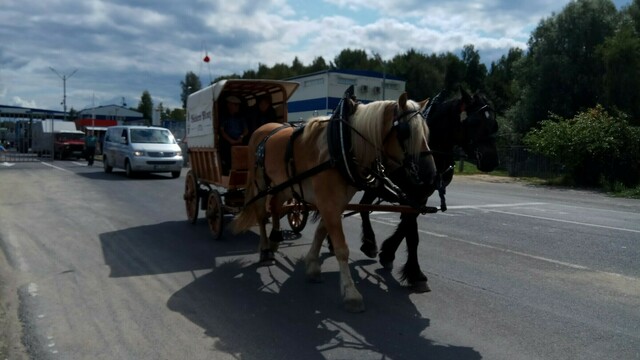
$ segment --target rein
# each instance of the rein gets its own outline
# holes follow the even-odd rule
[[[289,140],[284,161],[288,164],[287,171],[290,179],[273,187],[267,186],[245,204],[247,207],[259,199],[268,195],[273,195],[290,187],[298,201],[304,202],[303,194],[297,194],[292,186],[323,171],[337,167],[342,174],[352,185],[361,190],[381,187],[396,197],[401,204],[410,206],[423,213],[432,212],[425,204],[418,204],[408,196],[388,177],[380,156],[375,158],[372,168],[366,169],[369,174],[365,177],[360,176],[351,153],[351,132],[355,133],[375,149],[376,153],[382,153],[381,149],[377,147],[365,136],[351,125],[348,120],[352,113],[353,107],[347,101],[353,98],[353,85],[346,92],[337,110],[327,124],[327,141],[330,155],[330,159],[297,175],[293,160],[293,143],[302,132],[302,128],[296,129]],[[389,159],[405,168],[410,175],[419,180],[417,168],[413,160],[408,160],[404,142],[410,135],[410,128],[408,122],[414,117],[419,115],[424,117],[420,111],[405,111],[397,116],[398,109],[396,104],[394,121],[391,128],[384,138],[383,145],[387,141],[391,133],[395,128],[400,145],[405,155],[404,163],[391,158]],[[284,126],[276,129],[259,143],[258,151],[264,160],[264,149],[266,141],[276,132],[286,127]],[[257,162],[256,167],[260,166],[264,167],[264,161],[261,165]],[[432,151],[425,151],[427,155]]]

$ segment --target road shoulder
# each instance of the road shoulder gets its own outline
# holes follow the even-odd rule
[[[24,360],[28,359],[26,351],[21,341],[22,327],[18,317],[19,305],[19,301],[16,282],[13,269],[9,264],[5,255],[0,246],[0,359],[9,359]]]

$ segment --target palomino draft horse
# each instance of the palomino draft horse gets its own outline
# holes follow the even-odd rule
[[[271,260],[281,238],[279,220],[283,212],[283,204],[293,197],[315,206],[321,218],[316,229],[313,242],[305,259],[307,277],[314,282],[320,278],[321,269],[319,255],[323,239],[330,235],[340,271],[340,289],[344,305],[348,311],[359,312],[364,310],[363,300],[353,281],[348,264],[349,250],[346,243],[342,225],[342,214],[356,192],[360,189],[387,179],[385,170],[402,172],[407,176],[414,176],[416,182],[430,184],[435,176],[435,164],[428,146],[428,127],[420,110],[428,100],[419,103],[407,99],[406,92],[396,101],[378,101],[366,104],[356,104],[348,95],[342,100],[350,110],[336,112],[342,114],[339,119],[316,118],[309,120],[301,130],[277,124],[266,124],[255,131],[249,142],[249,164],[256,164],[249,171],[245,193],[245,206],[235,219],[233,225],[236,232],[245,231],[255,224],[259,224],[261,261]],[[348,152],[337,152],[335,142],[341,140],[349,140]],[[271,234],[268,238],[265,225],[270,214],[273,226]],[[342,126],[340,131],[336,137],[335,126]]]
[[[479,171],[490,172],[498,165],[498,159],[495,138],[498,128],[494,111],[484,94],[477,93],[472,96],[460,87],[461,98],[444,101],[442,93],[437,95],[423,110],[430,132],[429,145],[433,153],[438,174],[435,182],[417,189],[411,184],[404,184],[402,174],[391,174],[390,178],[403,189],[415,188],[411,192],[425,203],[435,190],[439,190],[441,201],[440,211],[446,211],[445,188],[452,181],[454,160],[454,146],[460,146],[468,156],[474,158]],[[407,239],[407,260],[401,271],[402,280],[417,292],[428,292],[427,278],[420,269],[417,254],[419,238],[417,226],[417,213],[403,213],[399,224],[393,235],[383,242],[379,256],[380,263],[387,269],[392,269],[396,251],[403,238]],[[360,212],[362,220],[362,252],[372,258],[376,256],[378,251],[368,212]],[[364,193],[360,204],[371,204],[377,197],[392,201],[394,197],[381,191],[369,190]]]

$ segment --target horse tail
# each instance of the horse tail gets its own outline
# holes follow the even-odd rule
[[[241,212],[236,215],[231,225],[232,231],[236,234],[246,231],[251,227],[257,224],[259,217],[259,211],[261,206],[264,207],[264,202],[259,199],[247,205],[246,205]],[[245,191],[245,204],[249,203],[257,194],[258,191],[255,180],[255,169],[249,171]]]

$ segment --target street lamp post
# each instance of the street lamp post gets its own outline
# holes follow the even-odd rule
[[[52,67],[48,67],[63,80],[63,103],[64,121],[68,120],[67,119],[66,95],[66,80],[75,74],[78,70],[78,69],[74,70],[71,74],[67,75],[65,74],[61,75],[57,70]]]

